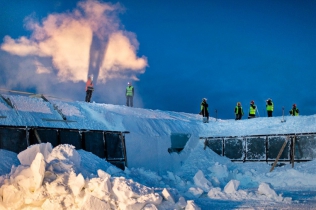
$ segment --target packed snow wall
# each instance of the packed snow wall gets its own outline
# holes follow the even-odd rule
[[[180,113],[168,111],[153,110],[124,107],[119,110],[125,113],[122,124],[130,133],[126,136],[126,147],[128,167],[133,168],[143,168],[158,172],[169,171],[174,171],[182,165],[189,156],[192,150],[199,141],[199,136],[201,124],[200,116],[196,114]]]
[[[195,147],[199,140],[199,136],[188,134],[176,134],[156,136],[143,135],[131,133],[126,137],[126,143],[128,162],[129,167],[149,169],[158,172],[168,171],[172,172],[177,170],[182,165],[189,155],[191,151],[191,149]],[[177,135],[182,136],[187,136],[182,138],[183,141],[179,142],[176,145],[173,140]],[[185,142],[185,145],[181,144]]]

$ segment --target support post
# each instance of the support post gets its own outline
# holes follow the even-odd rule
[[[120,136],[122,144],[122,150],[124,151],[122,151],[124,155],[124,167],[127,167],[127,159],[126,150],[125,139],[125,135],[122,133],[120,133]]]
[[[247,157],[248,146],[246,145],[248,145],[247,142],[247,138],[243,138],[243,142],[244,142],[243,148],[244,154],[243,163],[246,161]]]
[[[207,138],[205,138],[204,145],[204,151],[206,149],[207,145]]]
[[[29,129],[30,128],[26,127],[26,143],[28,148],[30,146],[29,135]]]
[[[292,164],[292,168],[294,168],[295,154],[295,142],[296,136],[293,136],[292,143],[292,149],[291,147],[292,151],[292,155],[291,160]]]
[[[268,164],[268,160],[269,148],[268,150],[269,143],[268,145],[269,141],[269,137],[267,136],[266,136],[265,147],[266,161]]]
[[[34,129],[34,133],[36,138],[38,142],[38,143],[42,143],[38,133],[36,129]]]
[[[224,151],[225,144],[224,139],[223,137],[222,139],[222,156],[224,157],[225,152]]]
[[[273,164],[272,168],[270,170],[271,173],[274,169],[274,168],[276,165],[280,157],[281,156],[284,149],[288,141],[288,139],[291,137],[288,136],[285,141],[280,150],[276,159]]]

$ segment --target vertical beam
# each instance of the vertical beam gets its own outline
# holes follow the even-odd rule
[[[60,145],[61,143],[60,134],[60,130],[58,129],[56,129],[57,135],[57,145]]]
[[[124,151],[122,151],[124,155],[124,165],[127,166],[127,162],[126,149],[125,141],[125,137],[123,133],[120,133],[120,137],[122,142],[122,150]]]
[[[267,135],[266,138],[266,143],[265,141],[266,147],[265,151],[266,153],[266,163],[268,163],[268,159],[269,149],[268,150],[269,146],[268,139],[269,139]]]
[[[222,146],[223,150],[223,155],[221,156],[225,156],[225,138],[223,138],[223,148]]]
[[[27,147],[30,146],[29,135],[29,130],[27,126],[26,129],[26,141]]]
[[[84,150],[86,150],[85,138],[82,133],[83,132],[79,130],[80,142],[81,148]]]
[[[247,138],[244,137],[243,139],[244,143],[243,148],[244,156],[243,163],[246,161],[247,157],[248,146],[247,143]]]
[[[224,156],[224,138],[222,138],[222,156]]]
[[[292,168],[294,168],[295,154],[295,144],[296,136],[297,135],[293,136],[292,141],[292,159],[291,157],[292,164]]]
[[[106,161],[108,156],[107,151],[106,137],[106,132],[103,132],[103,138],[104,150],[104,154]]]

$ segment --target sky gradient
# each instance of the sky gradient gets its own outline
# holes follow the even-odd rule
[[[286,116],[295,102],[303,115],[316,114],[316,26],[316,1],[310,1],[180,1],[143,0],[131,1],[127,0],[117,1],[63,1],[51,0],[37,1],[33,0],[26,3],[24,1],[2,2],[3,12],[0,18],[1,36],[0,69],[2,76],[0,82],[1,88],[41,93],[74,100],[84,100],[85,77],[92,72],[97,82],[91,101],[121,105],[125,104],[125,88],[128,81],[132,82],[135,88],[134,107],[193,113],[199,113],[201,100],[204,96],[208,99],[210,115],[214,117],[217,109],[217,117],[225,119],[234,118],[234,108],[237,102],[241,102],[247,114],[250,100],[254,100],[258,107],[260,116],[265,116],[265,100],[271,98],[275,105],[274,116],[281,116],[284,105]],[[248,118],[246,113],[243,119]]]

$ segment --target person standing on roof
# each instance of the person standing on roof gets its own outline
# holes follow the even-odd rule
[[[235,120],[241,120],[241,119],[243,115],[244,114],[243,109],[240,102],[238,102],[236,107],[235,108],[235,113],[236,117]]]
[[[293,104],[292,108],[289,112],[291,116],[299,116],[299,110],[296,106],[296,104]]]
[[[255,118],[256,116],[256,110],[257,108],[253,100],[250,102],[250,107],[249,112],[248,119]]]
[[[272,114],[274,109],[274,105],[272,101],[272,99],[268,98],[270,99],[266,100],[266,108],[268,117],[272,117]]]
[[[85,102],[90,102],[92,95],[93,90],[94,92],[93,81],[93,77],[91,74],[88,78],[88,79],[86,83],[86,89],[85,87],[86,93]]]
[[[126,89],[126,105],[132,107],[133,107],[133,100],[134,92],[134,88],[130,82],[128,82],[128,85]]]
[[[206,117],[206,120],[203,119],[204,124],[205,123],[208,123],[209,121],[209,114],[207,100],[206,98],[203,98],[201,104],[201,109],[200,114],[204,117],[202,118]]]

